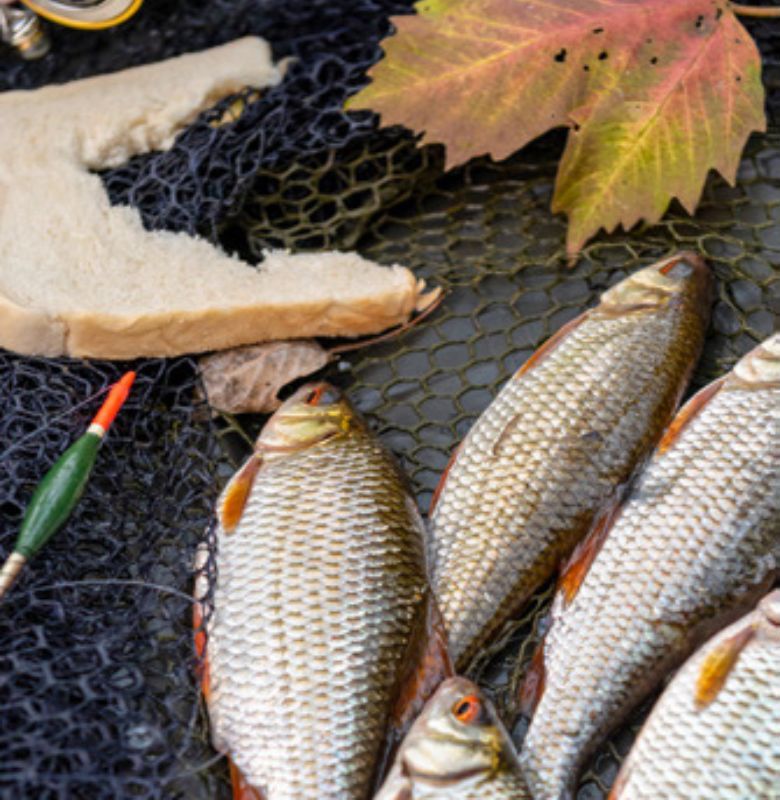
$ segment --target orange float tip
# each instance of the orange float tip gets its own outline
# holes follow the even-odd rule
[[[127,398],[131,387],[136,377],[135,371],[129,371],[112,387],[106,399],[92,421],[92,425],[97,426],[104,431],[107,431]]]

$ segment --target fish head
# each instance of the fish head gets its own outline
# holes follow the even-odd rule
[[[333,438],[345,435],[363,425],[355,411],[340,391],[327,383],[321,382],[304,385],[285,401],[264,426],[256,443],[257,449],[266,455],[296,452]]]
[[[713,297],[713,284],[711,272],[704,260],[696,253],[685,251],[639,270],[606,291],[601,297],[599,309],[603,313],[620,314],[637,310],[654,310],[668,305],[671,301],[680,302],[687,300],[691,302],[704,313],[708,313]]]
[[[739,384],[760,387],[780,386],[780,333],[775,333],[760,345],[749,352],[738,362],[733,371],[733,376]]]
[[[515,761],[508,738],[491,704],[476,685],[460,676],[444,681],[428,703],[410,730],[399,751],[398,758],[402,763],[402,772],[408,779],[438,786],[450,786],[478,776],[492,775],[506,765],[507,757]]]

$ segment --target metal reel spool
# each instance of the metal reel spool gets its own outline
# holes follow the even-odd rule
[[[69,27],[90,30],[104,29],[121,24],[135,14],[142,4],[144,0],[22,0],[23,4],[40,16],[59,24]]]

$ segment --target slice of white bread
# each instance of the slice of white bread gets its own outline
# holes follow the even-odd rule
[[[179,233],[146,231],[135,208],[111,205],[99,177],[88,171],[120,164],[132,155],[170,146],[176,133],[215,100],[246,85],[264,87],[281,79],[264,40],[248,38],[206,51],[116,73],[32,91],[0,94],[0,346],[26,354],[128,358],[198,352],[269,340],[329,335],[351,336],[378,332],[402,321],[431,300],[409,270],[399,266],[381,267],[354,254],[332,253],[297,255],[274,251],[257,269],[225,254],[204,240]]]

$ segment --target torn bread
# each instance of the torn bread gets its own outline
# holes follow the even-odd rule
[[[215,100],[246,85],[264,87],[281,79],[264,40],[248,38],[206,51],[116,73],[36,90],[0,94],[0,139],[4,151],[0,166],[0,346],[26,354],[87,356],[116,359],[207,351],[269,340],[319,336],[352,336],[374,333],[401,322],[432,299],[407,268],[381,267],[354,254],[332,253],[296,255],[273,251],[257,269],[233,258],[203,240],[181,233],[145,231],[135,208],[111,205],[99,177],[89,171],[120,164],[133,155],[169,146],[178,131]]]

